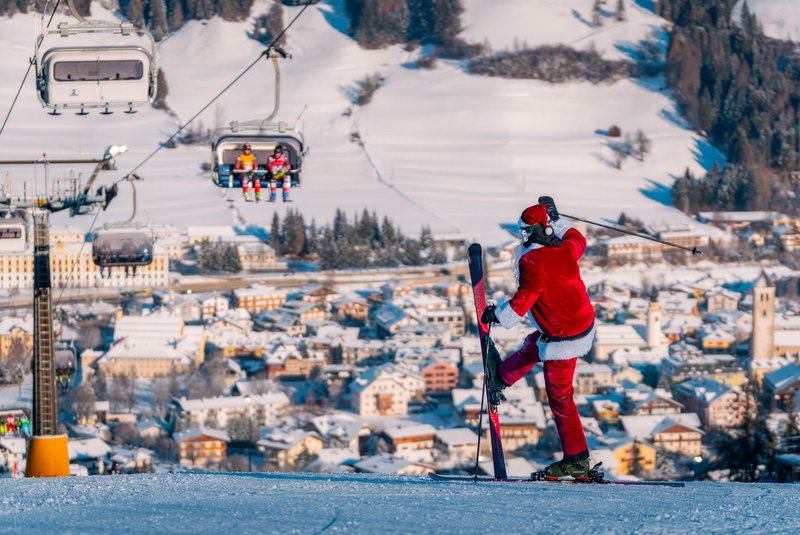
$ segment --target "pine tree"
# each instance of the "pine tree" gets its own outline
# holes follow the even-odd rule
[[[168,31],[167,10],[166,5],[164,0],[150,0],[148,12],[148,24],[155,40],[159,41],[165,37]]]
[[[315,219],[312,218],[309,235],[306,241],[307,248],[306,255],[314,255],[318,253],[319,249],[319,243],[318,228]]]
[[[277,255],[280,256],[284,253],[281,249],[280,234],[280,219],[276,211],[273,215],[269,237],[269,242],[271,247],[275,250]]]
[[[602,11],[600,0],[595,0],[592,10],[592,26],[596,28],[602,27],[603,23],[602,18]]]
[[[624,0],[617,0],[616,8],[615,13],[615,17],[617,21],[624,21],[626,18],[626,10]]]
[[[169,14],[170,28],[173,32],[174,31],[182,27],[184,23],[184,11],[183,4],[182,0],[172,0],[170,4],[171,6]]]
[[[420,246],[424,251],[429,249],[434,246],[434,241],[433,234],[429,226],[426,225],[422,227],[420,238]]]
[[[460,18],[464,10],[461,0],[433,0],[431,12],[433,17],[433,25],[431,37],[434,44],[444,45],[454,39],[463,30]]]
[[[330,228],[326,228],[323,234],[319,249],[320,261],[319,260],[321,270],[337,269],[339,266],[339,256],[334,239],[333,233]]]
[[[635,151],[639,160],[644,161],[646,156],[649,154],[652,147],[652,142],[646,135],[642,130],[637,130],[636,137],[634,142],[635,146]]]

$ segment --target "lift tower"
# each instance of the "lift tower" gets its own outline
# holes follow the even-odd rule
[[[95,195],[89,195],[89,189],[101,170],[113,168],[113,156],[120,152],[119,147],[113,146],[107,149],[102,160],[24,160],[0,161],[0,165],[44,165],[46,175],[50,164],[97,164],[85,188],[74,188],[68,194],[54,193],[49,196],[28,196],[16,197],[7,192],[0,196],[0,211],[26,211],[32,215],[34,255],[34,292],[33,395],[32,436],[28,444],[26,477],[56,477],[69,475],[69,465],[66,435],[58,435],[58,418],[55,379],[53,315],[50,264],[49,225],[49,213],[69,209],[73,215],[83,213],[94,207],[105,209],[118,191],[116,186],[98,188]]]

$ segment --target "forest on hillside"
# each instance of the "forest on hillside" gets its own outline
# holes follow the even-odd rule
[[[661,0],[658,4],[659,15],[673,22],[667,56],[666,75],[668,85],[674,94],[682,113],[695,129],[708,137],[726,155],[727,163],[723,168],[715,165],[705,176],[696,177],[687,172],[676,180],[672,195],[674,205],[688,213],[704,210],[776,209],[794,213],[800,212],[800,176],[795,172],[800,171],[800,47],[795,43],[766,37],[758,20],[744,3],[740,24],[732,21],[732,13],[736,0]]]

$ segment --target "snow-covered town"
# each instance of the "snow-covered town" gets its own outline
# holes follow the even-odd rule
[[[62,294],[57,320],[61,423],[69,437],[70,469],[75,475],[185,470],[355,472],[411,474],[473,472],[481,433],[480,473],[493,473],[487,423],[479,427],[483,370],[470,284],[464,279],[464,246],[447,237],[449,263],[375,275],[374,270],[296,271],[294,262],[254,236],[239,235],[225,227],[174,228],[158,247],[153,265],[118,281],[93,269],[79,275],[86,280]],[[792,453],[800,391],[800,320],[797,284],[799,274],[776,260],[734,264],[694,261],[689,253],[667,264],[649,244],[647,255],[630,243],[625,259],[615,246],[620,239],[588,231],[590,246],[582,267],[596,318],[596,338],[590,354],[579,360],[574,382],[575,395],[593,458],[615,478],[736,480],[743,477],[734,452],[765,428],[774,446],[772,473],[778,481],[798,478],[797,455]],[[5,385],[0,392],[0,469],[8,476],[23,474],[32,398],[29,364],[33,338],[32,320],[20,291],[5,291],[0,337]],[[557,459],[558,441],[540,369],[508,390],[499,411],[509,474],[526,475]],[[791,253],[783,239],[795,221],[776,213],[706,213],[682,243],[707,249],[720,242],[731,248],[760,236],[757,257]],[[181,276],[171,269],[187,268],[209,240],[232,245],[246,269],[235,276]],[[490,294],[501,300],[513,288],[508,249],[500,247],[489,254]],[[55,227],[51,235],[53,277],[66,262],[58,252],[80,250],[80,232]],[[511,329],[494,328],[492,336],[504,355],[512,353],[533,327],[525,322]],[[107,287],[118,293],[116,299],[102,297]],[[676,240],[675,230],[653,235]],[[6,273],[7,279],[26,280],[26,276]],[[13,255],[1,260],[15,266]]]
[[[0,495],[0,525],[9,533],[408,533],[556,533],[799,532],[800,453],[800,9],[790,0],[0,0]]]

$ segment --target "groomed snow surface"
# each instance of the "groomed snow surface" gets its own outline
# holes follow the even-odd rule
[[[110,475],[85,478],[0,480],[0,523],[3,533],[223,533],[231,535],[255,533],[489,533],[495,535],[517,533],[800,533],[800,488],[796,485],[709,483],[690,483],[684,488],[634,487],[513,483],[442,483],[418,476],[299,474],[217,474]]]

